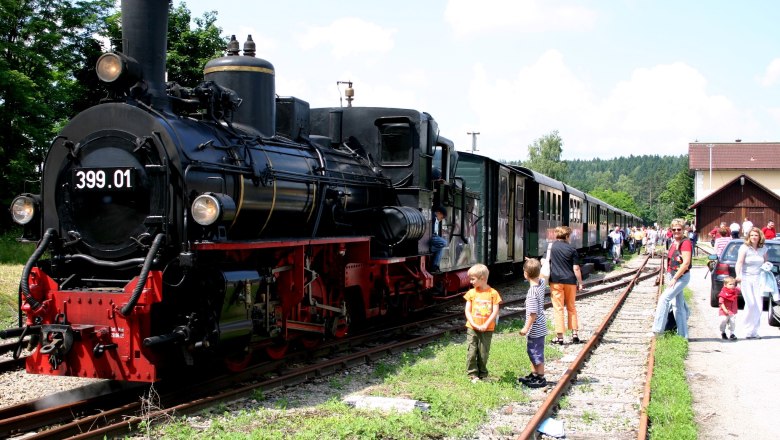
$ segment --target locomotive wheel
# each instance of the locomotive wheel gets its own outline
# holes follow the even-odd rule
[[[252,358],[252,350],[247,350],[246,352],[238,353],[231,354],[225,357],[224,364],[227,370],[231,372],[240,372],[246,369],[250,365]]]
[[[280,360],[284,358],[290,345],[285,341],[283,342],[277,342],[272,344],[265,347],[265,350],[268,356],[273,360]]]

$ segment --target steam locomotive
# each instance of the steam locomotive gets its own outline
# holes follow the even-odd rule
[[[230,369],[243,369],[257,352],[279,359],[293,342],[309,348],[328,338],[338,338],[376,318],[397,316],[461,293],[468,285],[467,269],[478,261],[510,272],[527,256],[540,256],[556,225],[571,224],[578,248],[598,247],[612,224],[639,224],[637,218],[532,170],[508,166],[478,155],[456,152],[453,142],[440,135],[436,121],[427,113],[407,109],[343,107],[311,109],[302,99],[276,96],[274,65],[256,57],[251,36],[242,49],[234,37],[225,55],[206,64],[203,83],[191,88],[164,82],[168,3],[151,0],[122,1],[123,52],[105,53],[97,62],[98,77],[112,92],[107,100],[76,115],[53,141],[44,163],[41,193],[18,195],[10,208],[15,221],[25,226],[23,239],[39,243],[20,277],[20,327],[3,331],[2,337],[17,337],[33,351],[25,366],[30,373],[151,382],[176,374],[182,367],[220,360]],[[432,206],[447,207],[444,253],[440,272],[431,272]]]

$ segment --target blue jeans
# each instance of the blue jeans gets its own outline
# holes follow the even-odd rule
[[[684,298],[683,291],[689,282],[691,276],[689,272],[680,277],[673,287],[667,289],[660,295],[655,313],[655,317],[653,327],[653,332],[661,334],[666,326],[668,314],[671,305],[674,304],[675,319],[677,323],[677,333],[688,340],[688,329],[687,325],[688,315],[688,307]]]
[[[432,259],[432,266],[438,268],[442,257],[443,251],[448,245],[447,240],[437,235],[433,235],[430,241],[430,249],[433,254]]]

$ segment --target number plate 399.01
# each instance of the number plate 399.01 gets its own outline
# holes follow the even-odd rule
[[[107,168],[79,168],[73,169],[72,180],[72,187],[78,191],[126,191],[135,189],[136,182],[135,169],[131,167],[109,167]]]

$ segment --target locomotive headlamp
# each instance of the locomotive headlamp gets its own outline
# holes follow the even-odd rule
[[[194,221],[203,226],[207,226],[213,224],[218,221],[231,221],[235,218],[236,208],[235,203],[231,197],[224,194],[214,193],[205,193],[195,198],[191,207],[191,213]]]
[[[109,84],[115,84],[123,86],[132,84],[141,79],[141,68],[135,60],[120,53],[106,53],[101,55],[96,64],[96,72],[99,79],[103,82]]]
[[[13,220],[20,225],[24,225],[30,222],[34,218],[38,205],[38,201],[33,197],[29,195],[23,195],[17,197],[14,199],[10,208]]]

